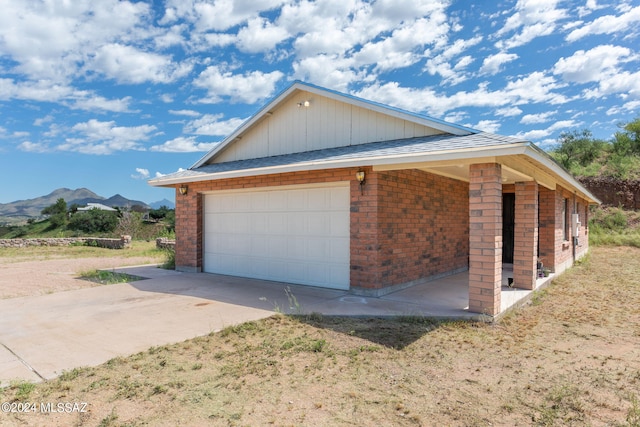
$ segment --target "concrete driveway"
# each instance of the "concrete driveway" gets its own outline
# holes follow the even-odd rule
[[[356,296],[343,291],[210,274],[192,274],[160,269],[152,266],[117,268],[121,272],[148,278],[128,284],[118,284],[59,292],[46,295],[13,298],[0,300],[0,386],[6,386],[13,380],[39,381],[54,378],[64,371],[78,367],[99,365],[115,357],[133,354],[149,348],[183,341],[247,321],[268,317],[277,311],[285,313],[322,313],[327,315],[374,316],[414,315],[438,317],[473,318],[478,316],[467,311],[467,281],[466,272],[376,298]],[[295,299],[287,296],[286,288]]]
[[[279,304],[286,304],[287,299],[282,286],[267,288],[267,293],[255,288],[257,284],[245,279],[243,284],[249,292],[229,292],[240,284],[233,278],[226,282],[224,276],[186,274],[149,267],[121,269],[150,279],[135,282],[60,292],[47,295],[0,300],[0,385],[7,386],[11,380],[37,381],[53,378],[74,367],[99,365],[117,356],[129,355],[156,346],[178,342],[219,330],[227,326],[271,316]]]

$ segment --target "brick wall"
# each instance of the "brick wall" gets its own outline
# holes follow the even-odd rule
[[[363,273],[371,277],[359,276],[361,280],[351,284],[361,288],[379,288],[409,284],[446,273],[468,268],[468,224],[469,220],[467,183],[416,170],[406,170],[375,173],[367,184],[367,194],[361,198],[359,213],[366,209],[366,219],[360,233],[367,239],[363,250],[369,261],[369,267],[365,266],[362,259],[352,260],[352,268],[356,268],[361,262]]]
[[[351,182],[350,230],[351,236],[350,254],[351,262],[350,280],[352,288],[371,290],[403,284],[468,267],[468,187],[466,183],[415,170],[378,173],[369,168],[363,168],[366,174],[366,183],[362,189],[354,177],[359,168],[344,168],[328,170],[300,172],[263,176],[189,183],[187,196],[176,193],[176,265],[179,270],[200,271],[202,267],[202,192],[222,190],[343,181]]]
[[[553,265],[548,265],[551,261],[548,256],[543,259],[543,263],[553,269],[554,273],[560,273],[573,264],[574,255],[577,260],[588,252],[589,245],[588,238],[588,203],[584,200],[560,186],[557,186],[555,193],[555,217],[556,227],[554,235],[554,241],[555,253],[553,259]],[[571,215],[575,212],[579,214],[581,225],[578,236],[577,246],[574,247],[571,232]],[[562,227],[563,221],[563,210],[565,204],[565,200],[568,200],[568,208],[564,213],[569,235],[567,239],[564,238],[565,233]]]

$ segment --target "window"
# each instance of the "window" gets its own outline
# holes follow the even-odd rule
[[[570,236],[570,229],[569,231],[570,221],[568,220],[569,210],[569,199],[565,198],[564,200],[563,198],[562,213],[562,222],[563,236],[563,240],[568,241]]]

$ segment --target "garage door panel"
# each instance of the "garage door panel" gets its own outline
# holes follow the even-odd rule
[[[322,188],[293,188],[281,187],[247,191],[216,193],[205,196],[204,209],[204,271],[208,272],[343,289],[349,289],[349,207],[350,201],[348,185]]]

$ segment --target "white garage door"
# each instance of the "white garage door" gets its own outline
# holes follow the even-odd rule
[[[350,199],[348,182],[328,187],[309,187],[291,186],[245,191],[223,191],[205,195],[204,210],[204,229],[203,270],[207,272],[340,289],[349,289],[349,213]]]

